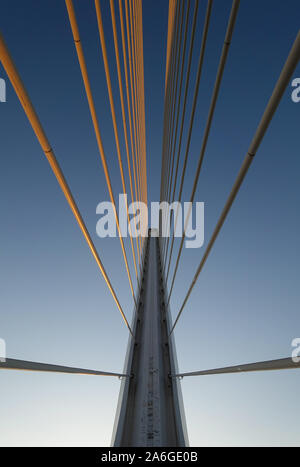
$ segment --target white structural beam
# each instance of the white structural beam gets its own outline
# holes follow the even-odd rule
[[[103,376],[122,377],[126,377],[129,375],[124,374],[94,370],[70,367],[43,363],[27,361],[12,359],[8,358],[4,362],[0,362],[0,370],[17,370],[24,371],[47,372],[64,373],[75,374],[90,375]]]
[[[200,376],[221,374],[236,373],[248,372],[267,371],[290,370],[296,369],[300,369],[300,362],[294,362],[292,358],[284,358],[286,359],[273,360],[240,365],[221,368],[208,370],[191,372],[187,373],[179,373],[172,376],[176,378],[181,378],[189,376]]]

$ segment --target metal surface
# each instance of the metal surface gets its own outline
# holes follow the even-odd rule
[[[188,444],[180,384],[178,380],[169,377],[177,371],[177,363],[173,339],[168,338],[170,327],[170,315],[165,306],[165,294],[164,283],[161,273],[160,251],[158,238],[149,236],[145,243],[143,276],[141,285],[138,308],[132,327],[134,331],[134,338],[130,338],[127,354],[124,373],[133,375],[130,379],[124,380],[122,384],[113,435],[112,444],[117,447],[130,446],[184,446]]]
[[[124,377],[128,377],[128,375],[124,374],[108,372],[93,370],[70,367],[57,365],[48,364],[36,362],[27,361],[12,359],[6,359],[6,362],[0,362],[0,370],[14,370],[29,371],[48,372],[65,373],[90,375],[103,376]]]
[[[225,374],[232,373],[249,372],[266,371],[287,370],[300,369],[300,363],[293,362],[292,358],[286,358],[284,359],[275,360],[253,363],[240,365],[216,369],[186,373],[176,374],[173,376],[176,378],[181,378],[189,376],[201,376],[208,375]]]

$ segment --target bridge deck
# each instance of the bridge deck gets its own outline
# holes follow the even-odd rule
[[[149,237],[145,245],[144,270],[137,316],[134,323],[135,336],[130,345],[129,356],[126,368],[128,373],[133,375],[124,385],[120,402],[121,406],[117,416],[114,445],[125,446],[183,446],[187,444],[185,433],[185,425],[179,382],[169,377],[176,365],[174,350],[174,343],[169,340],[169,317],[165,310],[165,295],[163,279],[161,273],[159,243],[158,238]]]

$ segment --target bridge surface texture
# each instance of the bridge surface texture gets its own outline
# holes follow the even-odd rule
[[[169,313],[165,307],[165,292],[160,259],[159,239],[151,236],[145,242],[143,278],[140,290],[139,304],[134,323],[134,337],[129,344],[128,357],[125,370],[133,376],[122,385],[120,397],[120,407],[117,413],[116,424],[113,442],[114,446],[185,446],[187,442],[183,407],[179,382],[170,377],[176,366],[176,359],[174,343],[168,336],[170,328]]]

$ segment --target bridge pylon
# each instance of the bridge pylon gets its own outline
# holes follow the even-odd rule
[[[183,447],[188,446],[188,440],[181,388],[179,379],[169,376],[178,373],[176,352],[173,334],[169,337],[171,329],[171,320],[170,311],[166,304],[166,288],[161,259],[160,239],[156,230],[150,230],[144,244],[142,277],[137,307],[132,324],[133,336],[129,340],[124,368],[124,373],[132,376],[122,380],[112,439],[112,445],[116,447],[134,446],[149,447],[153,446],[160,447]]]

